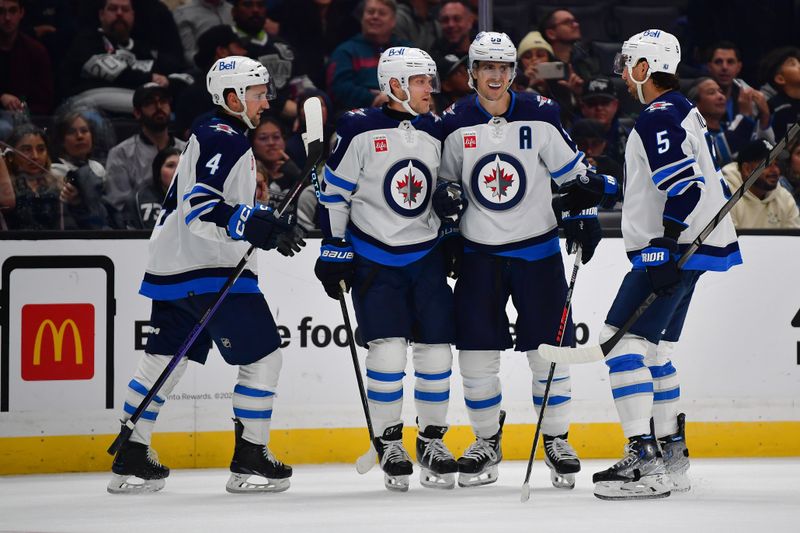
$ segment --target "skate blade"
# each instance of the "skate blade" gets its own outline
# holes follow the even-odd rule
[[[605,500],[636,500],[665,498],[671,495],[669,480],[663,475],[656,475],[654,476],[646,476],[636,481],[603,481],[595,483],[594,493],[597,498]]]
[[[264,478],[260,476],[255,476],[255,479],[267,481],[264,483],[256,483],[249,480],[254,474],[246,474],[232,473],[226,485],[226,491],[230,493],[240,494],[247,493],[274,493],[286,491],[290,486],[290,478],[276,479]]]
[[[112,494],[136,494],[153,493],[159,491],[165,487],[165,479],[160,479],[146,480],[133,476],[112,474],[112,478],[107,485],[107,491]],[[137,480],[132,483],[131,480]]]
[[[409,475],[391,476],[385,473],[384,478],[385,487],[389,490],[397,492],[404,492],[408,491],[409,487]]]
[[[455,473],[438,474],[426,469],[422,469],[420,476],[420,483],[423,487],[448,490],[446,489],[453,489],[455,485]]]
[[[569,490],[574,489],[575,483],[575,474],[560,474],[553,470],[551,470],[550,475],[551,482],[554,487],[558,489],[562,489]]]
[[[470,473],[459,473],[458,484],[461,487],[472,487],[490,484],[496,482],[498,478],[498,470],[497,465],[493,465],[476,474]]]

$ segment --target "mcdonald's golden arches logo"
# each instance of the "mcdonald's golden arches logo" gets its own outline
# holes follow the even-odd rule
[[[22,307],[21,363],[22,379],[26,381],[65,380],[88,380],[94,376],[94,331],[95,321],[93,304],[79,303],[81,304],[29,304]]]

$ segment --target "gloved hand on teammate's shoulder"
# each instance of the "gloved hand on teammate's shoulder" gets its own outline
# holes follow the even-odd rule
[[[654,292],[659,296],[672,295],[680,281],[680,272],[677,265],[678,257],[678,244],[676,239],[667,236],[651,239],[649,246],[641,251],[641,258],[651,283]]]
[[[352,284],[354,270],[353,266],[354,254],[352,246],[342,239],[334,238],[327,238],[322,241],[321,252],[314,269],[315,274],[322,284],[327,295],[332,298],[337,300],[342,292],[341,281],[345,286],[345,291],[349,289]]]
[[[575,178],[561,185],[558,190],[561,200],[562,210],[574,212],[594,207],[613,208],[619,198],[620,189],[617,180],[612,176],[597,174],[589,169]]]
[[[452,182],[442,181],[437,186],[433,194],[432,203],[435,213],[442,219],[453,217],[457,220],[467,207],[467,202],[460,184]]]
[[[260,249],[269,250],[277,247],[279,236],[292,228],[292,222],[289,215],[285,215],[278,218],[270,207],[262,205],[250,206],[243,204],[238,204],[228,222],[227,231],[229,236],[234,240],[245,240]]]
[[[296,219],[293,215],[289,215],[292,221],[292,226],[290,230],[278,236],[276,247],[277,251],[282,255],[287,257],[291,257],[300,252],[302,247],[305,247],[306,243],[303,238],[307,235],[307,231],[303,227],[296,223]]]
[[[453,279],[458,279],[464,251],[464,243],[456,222],[447,222],[443,223],[439,231],[440,245],[442,249],[446,275]]]

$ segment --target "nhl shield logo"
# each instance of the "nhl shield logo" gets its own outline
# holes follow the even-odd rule
[[[524,195],[526,186],[526,175],[522,164],[511,155],[503,153],[491,153],[481,158],[474,166],[471,177],[471,187],[474,196],[480,204],[488,209],[499,211],[509,209],[517,205]]]
[[[395,212],[404,217],[415,217],[420,215],[427,207],[431,192],[432,182],[432,174],[425,164],[416,159],[403,159],[391,166],[384,179],[384,197],[389,207]]]

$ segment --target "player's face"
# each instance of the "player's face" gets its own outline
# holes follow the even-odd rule
[[[476,79],[476,84],[479,94],[488,100],[493,101],[497,100],[503,97],[512,79],[514,68],[514,64],[503,62],[479,61],[473,71]]]
[[[179,155],[171,155],[163,163],[160,170],[160,182],[165,192],[169,187],[175,173],[179,159]]]
[[[269,106],[267,86],[264,84],[248,87],[245,92],[246,114],[255,127],[259,125],[261,115]]]
[[[41,167],[47,168],[48,158],[48,153],[45,141],[41,136],[33,134],[23,135],[13,148],[26,157],[14,155],[14,162],[18,173],[22,173],[30,175],[40,175],[42,172]]]
[[[74,119],[65,133],[63,141],[64,152],[71,158],[79,160],[85,160],[91,152],[93,147],[93,142],[91,130],[87,122],[84,118],[79,116]]]
[[[726,112],[726,98],[719,85],[713,80],[709,79],[701,83],[698,87],[698,93],[697,108],[703,116],[710,116],[716,118],[721,118]]]
[[[634,100],[638,101],[638,97],[636,85],[631,78],[631,75],[627,66],[625,66],[622,71],[622,79],[625,81],[628,92]],[[641,61],[632,68],[633,78],[639,81],[645,80],[649,66],[647,61]]]
[[[732,80],[738,75],[741,70],[742,64],[737,58],[734,49],[716,49],[707,65],[710,75],[720,86],[727,87],[732,84]]]
[[[408,86],[410,99],[409,104],[412,109],[419,114],[423,114],[427,113],[431,110],[432,100],[432,94],[434,91],[434,77],[427,75],[416,75],[409,78]]]

